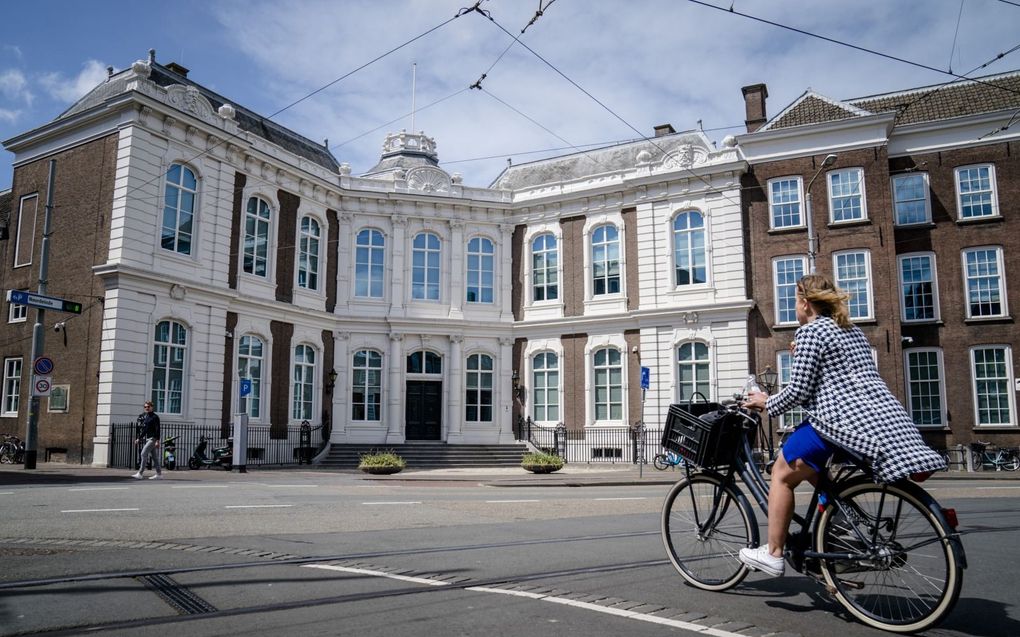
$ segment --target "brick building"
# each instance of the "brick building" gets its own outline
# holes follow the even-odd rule
[[[872,343],[882,376],[908,409],[930,445],[945,447],[980,439],[1009,447],[1020,444],[1016,376],[1020,350],[1020,333],[1015,324],[1020,281],[1020,147],[1020,124],[1013,124],[1020,110],[1020,72],[840,101],[808,91],[773,117],[766,117],[767,88],[762,84],[744,87],[748,132],[737,139],[749,167],[742,184],[744,221],[747,229],[750,290],[757,303],[750,321],[751,358],[759,372],[769,365],[786,380],[790,366],[789,346],[797,325],[792,306],[795,280],[814,266],[851,292],[851,314]],[[783,417],[781,426],[796,424],[798,413]]]

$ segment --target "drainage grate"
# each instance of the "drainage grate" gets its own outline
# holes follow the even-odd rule
[[[154,591],[167,603],[182,615],[195,615],[216,612],[216,608],[194,593],[182,586],[169,576],[161,574],[139,576],[138,579],[148,588]]]

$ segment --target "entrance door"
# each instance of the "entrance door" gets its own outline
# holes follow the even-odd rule
[[[442,382],[428,381],[406,381],[405,436],[406,440],[441,440],[441,404]]]

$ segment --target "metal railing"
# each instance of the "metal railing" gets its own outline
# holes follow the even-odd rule
[[[285,437],[270,436],[271,425],[248,425],[247,466],[299,464],[304,457],[302,450],[310,447],[301,447],[301,426],[287,426]],[[160,423],[162,438],[175,437],[177,469],[187,469],[189,460],[204,435],[208,442],[206,455],[211,458],[213,449],[227,445],[229,439],[222,436],[225,431],[231,431],[232,427],[218,424],[204,425],[188,422],[165,422]],[[110,466],[118,468],[137,468],[140,449],[136,443],[136,423],[116,423],[111,426],[111,449]],[[325,445],[325,441],[315,441],[314,432],[323,429],[318,426],[310,429],[313,434],[309,453],[314,454]],[[163,449],[161,444],[160,453],[162,458]]]
[[[559,456],[569,463],[621,463],[636,464],[640,461],[646,464],[651,462],[655,455],[662,452],[661,444],[662,430],[644,427],[643,431],[637,427],[603,427],[580,430],[568,430],[563,422],[551,427],[537,424],[530,418],[519,417],[513,429],[517,439],[531,444],[539,449]]]

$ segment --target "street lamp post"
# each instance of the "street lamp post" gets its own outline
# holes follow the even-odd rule
[[[814,182],[824,169],[834,163],[838,157],[834,154],[829,154],[824,159],[818,169],[809,181],[805,190],[805,203],[806,223],[808,239],[808,259],[809,273],[813,274],[816,270],[815,263],[816,249],[815,251],[816,239],[813,231],[812,208],[812,201],[811,188]]]
[[[758,383],[767,394],[771,395],[777,387],[778,375],[770,366],[766,366],[765,370],[757,375],[757,379]],[[774,450],[773,431],[772,416],[770,412],[767,414],[768,422],[768,439],[769,461],[774,460]]]

